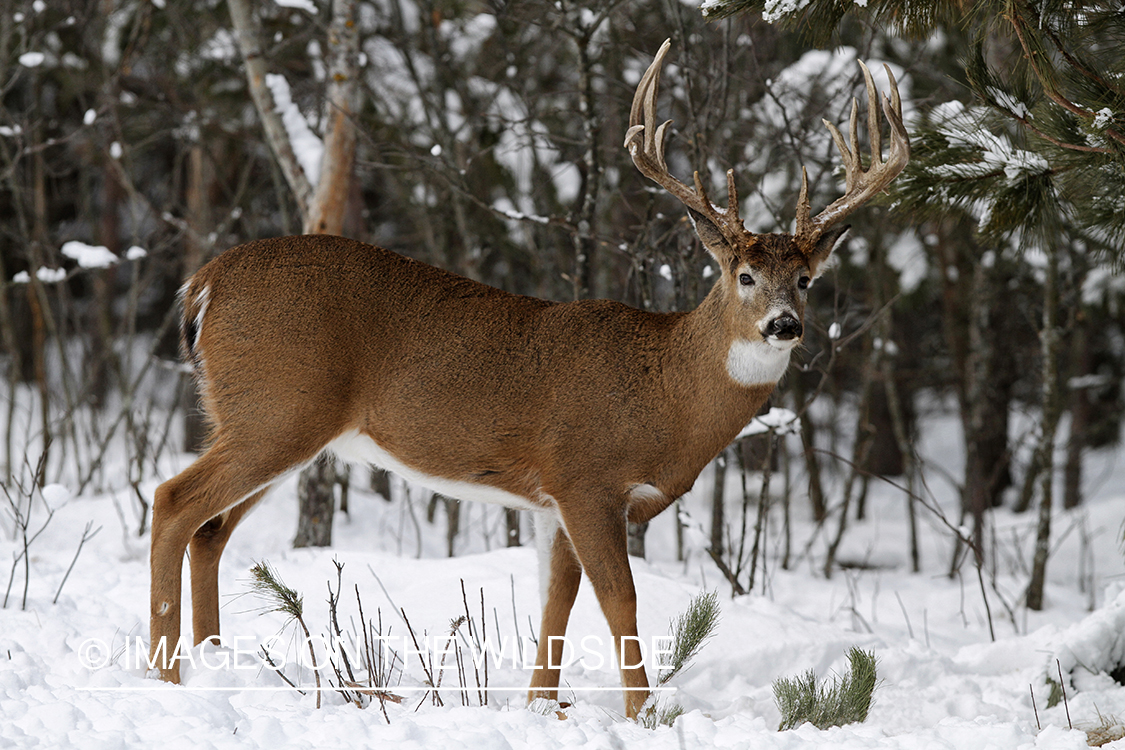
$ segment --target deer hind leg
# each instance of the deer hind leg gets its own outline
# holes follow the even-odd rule
[[[627,553],[626,519],[622,503],[612,502],[610,497],[592,494],[574,505],[559,503],[566,531],[575,552],[592,585],[611,632],[624,690],[626,716],[635,719],[649,695],[649,686],[643,663],[636,622],[636,594]]]
[[[581,567],[569,539],[549,510],[539,514],[536,519],[537,545],[544,545],[546,554],[541,555],[540,566],[548,569],[539,571],[546,579],[543,594],[543,609],[536,664],[528,695],[528,702],[540,697],[557,700],[564,643],[562,638],[565,634],[569,616],[581,581]]]
[[[197,645],[205,639],[210,639],[217,643],[220,630],[218,584],[219,560],[233,530],[245,515],[260,501],[267,491],[268,487],[260,490],[234,507],[210,519],[197,529],[189,543],[190,575],[193,630],[193,643]]]
[[[211,519],[248,500],[283,474],[314,457],[324,443],[314,447],[313,443],[289,450],[266,450],[262,445],[241,441],[237,444],[218,435],[214,444],[187,469],[158,487],[154,498],[150,558],[150,662],[159,668],[162,680],[179,683],[179,661],[170,657],[176,653],[181,631],[181,584],[184,553],[198,530]],[[217,589],[213,595],[217,605]]]

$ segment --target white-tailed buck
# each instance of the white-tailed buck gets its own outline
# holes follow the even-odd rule
[[[637,87],[625,143],[638,169],[685,204],[703,244],[718,264],[719,278],[699,308],[687,313],[653,314],[605,300],[559,303],[510,294],[376,247],[334,236],[299,236],[250,242],[221,254],[192,277],[183,290],[183,345],[194,366],[213,433],[209,449],[185,471],[157,488],[153,512],[151,555],[151,645],[165,680],[179,681],[179,663],[157,653],[162,640],[170,652],[180,637],[182,556],[189,547],[195,643],[219,633],[217,565],[232,530],[271,485],[328,449],[347,459],[367,461],[453,497],[500,503],[535,511],[544,597],[537,663],[528,697],[557,697],[561,640],[584,569],[627,667],[621,670],[627,716],[635,717],[649,692],[637,640],[635,591],[626,550],[626,522],[649,520],[690,488],[698,475],[753,417],[782,376],[801,337],[806,289],[846,230],[838,222],[890,183],[908,161],[909,145],[893,76],[890,100],[879,98],[866,67],[872,161],[862,168],[853,103],[849,144],[829,125],[846,166],[846,194],[811,219],[805,179],[798,201],[795,234],[752,234],[741,223],[732,170],[725,209],[711,203],[697,172],[692,189],[669,174],[663,151],[667,124],[654,125],[658,80],[667,41]],[[890,123],[889,160],[881,159],[879,109]]]

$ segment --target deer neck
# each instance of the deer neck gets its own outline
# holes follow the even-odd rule
[[[769,385],[772,389],[781,378],[789,366],[791,350],[775,348],[759,337],[751,340],[742,333],[746,327],[737,325],[735,317],[737,312],[732,304],[725,299],[725,291],[718,282],[701,304],[679,321],[678,338],[683,349],[679,361],[686,363],[701,363],[701,376],[729,385],[757,390],[757,386]],[[717,376],[713,370],[716,361],[721,361],[726,378]]]
[[[751,341],[739,335],[730,306],[724,298],[721,284],[717,284],[695,311],[685,314],[678,323],[676,349],[671,368],[677,371],[700,434],[712,431],[720,445],[714,450],[721,450],[754,416],[776,386],[789,364],[790,350],[778,350],[761,340]]]

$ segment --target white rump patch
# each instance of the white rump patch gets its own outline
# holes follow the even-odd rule
[[[326,447],[343,460],[353,463],[366,463],[392,471],[408,481],[421,485],[448,497],[489,503],[527,510],[542,510],[544,506],[534,504],[528,499],[488,485],[454,480],[430,475],[407,466],[397,459],[368,436],[356,430],[352,430],[340,435]],[[548,497],[544,496],[544,500],[551,502]]]
[[[198,351],[198,347],[202,329],[205,312],[209,303],[210,291],[210,286],[205,286],[199,293],[196,298],[195,303],[198,309],[195,320],[195,339],[192,343],[193,350]]]
[[[732,344],[729,350],[726,364],[728,373],[736,382],[745,386],[777,383],[788,367],[792,348],[797,344],[797,339],[778,343],[788,344],[782,349],[764,341],[752,341],[744,339],[737,339]]]

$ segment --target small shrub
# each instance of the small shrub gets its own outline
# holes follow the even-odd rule
[[[669,623],[672,631],[672,650],[669,667],[660,671],[657,680],[657,686],[664,686],[675,676],[687,667],[713,633],[719,621],[720,610],[717,592],[704,592],[694,598],[685,612]],[[652,693],[637,720],[646,728],[653,729],[659,726],[671,726],[679,715],[684,713],[683,707],[677,704],[658,706],[657,693]]]
[[[1118,717],[1111,715],[1103,715],[1098,710],[1098,723],[1092,726],[1083,728],[1087,736],[1087,745],[1093,747],[1100,747],[1114,741],[1125,738],[1125,725]]]
[[[873,698],[873,692],[877,682],[876,674],[877,660],[873,654],[854,647],[848,653],[850,668],[849,673],[843,677],[834,679],[830,686],[820,684],[812,669],[797,678],[780,678],[774,682],[773,687],[776,702],[783,718],[778,731],[793,729],[807,722],[821,729],[864,721],[867,717]]]

